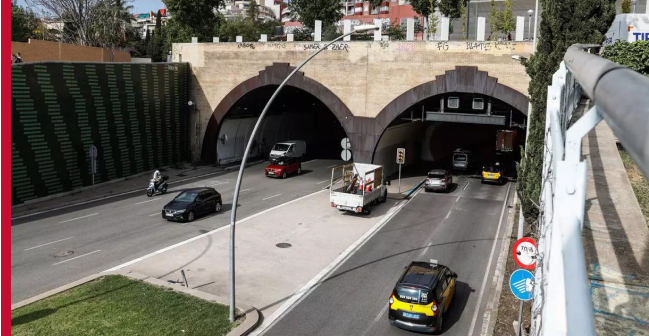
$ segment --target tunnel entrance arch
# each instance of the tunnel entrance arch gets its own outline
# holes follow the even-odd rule
[[[424,105],[429,108],[425,102],[433,97],[446,97],[450,95],[467,96],[481,98],[485,100],[492,99],[503,106],[509,106],[514,114],[524,119],[527,115],[529,101],[528,97],[516,90],[499,83],[497,78],[492,77],[485,71],[480,71],[476,66],[458,66],[453,70],[446,71],[444,75],[438,76],[433,80],[415,87],[405,92],[391,102],[383,109],[379,113],[375,119],[374,136],[370,160],[376,164],[384,164],[388,173],[396,168],[394,153],[397,147],[410,147],[410,158],[422,152],[422,148],[416,146],[424,146],[423,139],[405,141],[405,137],[417,135],[424,136],[427,132],[432,139],[432,133],[435,132],[431,125],[399,123],[398,119],[409,119],[411,115],[404,116],[404,112],[410,111],[413,107],[417,107],[418,111],[412,111],[412,118],[426,120]],[[492,145],[495,149],[495,131]]]
[[[245,96],[255,92],[261,92],[270,88],[276,88],[295,68],[286,63],[274,63],[258,73],[258,75],[243,82],[230,91],[217,106],[209,119],[202,142],[201,159],[207,163],[217,163],[217,144],[224,141],[219,138],[219,132],[228,115]],[[345,104],[335,94],[322,84],[310,78],[305,76],[303,72],[297,72],[282,91],[286,93],[293,89],[306,93],[316,99],[331,112],[344,131],[349,134],[353,118],[353,114]],[[250,126],[248,132],[252,132],[252,126]],[[299,139],[283,139],[287,140],[301,140]],[[269,142],[266,146],[273,146]],[[265,105],[266,99],[261,106]],[[276,100],[271,107],[275,106]]]

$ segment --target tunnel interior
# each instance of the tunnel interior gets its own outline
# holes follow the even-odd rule
[[[472,167],[465,171],[455,171],[454,173],[471,175],[479,172],[483,165],[496,162],[500,163],[508,177],[516,178],[516,163],[520,161],[520,146],[524,146],[526,117],[522,112],[500,100],[486,95],[466,93],[447,93],[430,97],[406,109],[384,130],[374,151],[373,163],[384,165],[388,174],[393,174],[399,170],[395,159],[397,148],[406,148],[406,159],[401,168],[409,175],[420,175],[437,168],[452,170],[452,159],[455,149],[471,150]],[[497,150],[497,135],[500,130],[515,131],[512,152]]]
[[[291,140],[302,140],[306,142],[306,153],[303,160],[320,159],[340,159],[342,149],[341,142],[347,135],[336,116],[315,96],[301,89],[286,85],[275,99],[261,124],[252,144],[250,158],[267,158],[273,146],[279,142]],[[220,125],[216,148],[218,164],[225,164],[241,160],[248,140],[257,121],[264,107],[278,86],[274,85],[267,85],[253,90],[247,93],[236,102],[225,115]]]

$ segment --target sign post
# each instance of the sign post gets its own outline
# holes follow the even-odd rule
[[[98,154],[98,151],[96,147],[97,146],[91,145],[89,149],[89,154],[91,162],[91,169],[92,185],[96,184],[95,183],[95,176],[97,169],[96,159]]]
[[[397,148],[397,155],[396,162],[399,166],[399,176],[398,189],[398,193],[400,193],[401,177],[401,167],[402,165],[405,161],[405,148]]]
[[[537,246],[535,241],[531,238],[523,237],[521,239],[522,234],[519,233],[519,239],[515,243],[513,247],[513,255],[515,263],[520,267],[526,270],[532,270],[536,267],[537,259]],[[518,322],[517,335],[522,335],[522,321],[523,301],[520,301]]]
[[[345,138],[341,140],[341,145],[343,149],[341,153],[341,157],[343,161],[348,161],[350,160],[352,155],[351,150],[351,145],[349,141],[349,138]]]

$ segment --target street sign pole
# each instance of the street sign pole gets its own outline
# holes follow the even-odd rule
[[[519,230],[518,235],[518,240],[514,243],[513,252],[514,260],[517,265],[525,269],[534,269],[536,265],[536,257],[537,251],[536,242],[530,238],[523,238],[523,232]],[[523,336],[523,303],[522,299],[519,304],[518,324],[515,332],[517,336]]]
[[[400,193],[401,177],[401,168],[402,164],[399,164],[399,176],[398,189],[398,193]]]
[[[92,185],[96,184],[95,183],[95,176],[97,168],[96,160],[98,152],[98,151],[96,147],[97,146],[91,145],[89,149],[89,154],[91,162],[91,175]]]

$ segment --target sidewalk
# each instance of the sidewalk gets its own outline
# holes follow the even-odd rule
[[[268,322],[270,316],[279,309],[277,314],[287,307],[282,305],[297,299],[294,294],[303,293],[316,284],[341,260],[361,241],[361,237],[374,231],[388,218],[383,215],[394,210],[395,205],[404,203],[390,200],[380,205],[368,216],[341,212],[329,206],[329,192],[322,191],[268,210],[248,219],[240,219],[237,224],[236,237],[236,296],[238,301],[247,303],[257,308]],[[180,271],[184,269],[189,287],[220,296],[229,297],[229,227],[225,227],[203,237],[126,266],[121,270],[140,273],[173,282],[182,279]]]
[[[49,196],[29,201],[23,204],[12,206],[11,212],[12,218],[19,217],[36,213],[89,202],[113,197],[122,196],[127,197],[128,194],[140,192],[144,193],[153,174],[153,171],[143,173],[90,186],[85,187],[69,192]],[[211,175],[222,174],[239,168],[239,165],[228,166],[224,167],[204,166],[193,167],[186,163],[184,167],[160,169],[162,174],[169,176],[169,182],[171,187],[186,180],[190,182],[194,179],[206,175]],[[253,165],[260,161],[248,163],[248,166]]]
[[[649,335],[649,231],[636,199],[617,149],[614,134],[604,120],[583,140],[582,151],[588,162],[587,186],[583,240],[584,251],[589,269],[590,285],[596,320],[596,328],[598,335]]]

